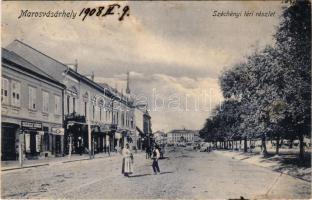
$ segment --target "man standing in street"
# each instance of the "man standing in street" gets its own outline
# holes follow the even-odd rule
[[[156,145],[153,151],[152,159],[153,161],[152,167],[153,167],[154,174],[157,175],[157,172],[160,173],[159,164],[158,166],[158,161],[160,157],[159,147],[160,146]]]

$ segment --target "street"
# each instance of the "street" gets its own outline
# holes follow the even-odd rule
[[[165,199],[180,198],[213,198],[263,198],[310,198],[310,183],[260,167],[227,157],[221,155],[214,152],[209,153],[205,152],[197,152],[180,149],[173,151],[173,149],[167,149],[164,159],[159,161],[161,174],[157,175],[153,174],[151,166],[152,161],[145,159],[145,153],[135,154],[134,159],[135,159],[134,174],[129,178],[123,177],[121,173],[121,156],[106,158],[101,158],[89,161],[84,161],[48,166],[4,172],[2,172],[2,185],[1,190],[2,194],[2,198],[32,198],[72,198],[89,199],[94,198],[101,199],[105,198],[132,199],[142,198],[146,199],[157,198]]]

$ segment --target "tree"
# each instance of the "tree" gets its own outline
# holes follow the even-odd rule
[[[275,35],[276,42],[276,46],[268,46],[260,51],[256,51],[247,58],[245,62],[238,63],[221,75],[219,79],[221,88],[225,99],[223,103],[224,110],[216,109],[216,114],[207,125],[206,132],[209,126],[213,127],[217,135],[215,138],[229,139],[234,134],[238,135],[245,140],[244,150],[247,151],[247,138],[261,138],[264,154],[266,151],[265,141],[267,136],[276,139],[276,153],[279,154],[279,145],[280,139],[287,138],[293,140],[298,137],[300,140],[300,157],[303,158],[303,136],[311,134],[311,39],[311,2],[303,0],[296,2],[284,10],[280,24]]]
[[[283,17],[276,34],[275,34],[277,50],[279,54],[278,61],[284,69],[283,79],[285,80],[285,98],[287,102],[289,110],[288,111],[293,127],[297,133],[300,140],[300,157],[302,158],[304,153],[303,140],[304,135],[310,136],[311,132],[311,56],[311,5],[310,1],[305,0],[303,1],[297,1],[283,12]]]

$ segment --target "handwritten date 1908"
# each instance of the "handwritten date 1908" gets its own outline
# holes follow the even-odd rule
[[[123,20],[125,16],[129,16],[130,14],[130,9],[128,5],[124,6],[121,10],[121,6],[118,4],[113,4],[106,6],[102,6],[95,8],[83,8],[80,13],[79,16],[83,16],[82,19],[83,22],[87,16],[92,16],[94,15],[100,17],[104,17],[110,15],[118,14],[118,20],[121,21]]]

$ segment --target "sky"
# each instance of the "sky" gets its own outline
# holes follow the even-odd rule
[[[130,85],[131,93],[138,102],[147,103],[152,119],[152,131],[162,130],[167,131],[177,128],[200,129],[215,107],[219,106],[223,99],[218,82],[218,78],[224,70],[243,60],[252,52],[263,48],[274,43],[273,36],[279,23],[283,5],[278,1],[212,1],[166,2],[162,1],[152,2],[118,2],[122,7],[129,5],[129,16],[125,16],[123,20],[119,22],[117,12],[122,12],[121,8],[113,15],[103,17],[89,16],[83,21],[77,15],[75,19],[63,18],[32,18],[22,17],[18,19],[22,10],[37,11],[71,11],[79,13],[84,8],[95,8],[102,6],[106,7],[114,2],[14,2],[2,1],[1,41],[3,48],[15,39],[20,40],[64,63],[73,63],[77,58],[78,62],[78,71],[83,74],[90,74],[93,70],[96,82],[105,82],[125,93],[126,83],[126,72],[130,71]],[[230,16],[212,16],[222,12],[242,12],[240,17]],[[255,16],[256,12],[275,12],[274,17],[261,17]],[[245,11],[255,12],[253,16],[249,17],[244,16]]]

